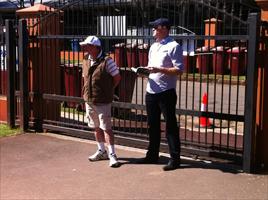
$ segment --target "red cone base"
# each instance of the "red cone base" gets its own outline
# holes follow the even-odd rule
[[[210,122],[209,118],[204,117],[200,117],[200,127],[205,128],[207,127],[208,128],[212,126],[212,124]]]
[[[200,127],[204,128],[208,127],[206,128],[212,127],[212,125],[209,119],[210,118],[204,117],[200,117]],[[201,112],[202,110],[203,112],[207,110],[208,99],[207,98],[207,93],[205,93],[202,98]]]

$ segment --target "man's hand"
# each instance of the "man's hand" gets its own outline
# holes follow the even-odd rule
[[[177,69],[179,68],[173,67],[168,68],[162,67],[150,67],[152,66],[148,67],[150,66],[146,67],[149,69],[150,73],[161,73],[169,75],[178,75],[182,73],[181,70]]]
[[[150,73],[156,73],[161,72],[159,68],[157,67],[146,67],[149,69]]]

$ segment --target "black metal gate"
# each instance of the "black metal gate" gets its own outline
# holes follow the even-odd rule
[[[6,22],[0,26],[0,41],[1,63],[0,80],[1,84],[0,89],[0,95],[3,100],[7,102],[6,109],[1,109],[2,115],[7,109],[7,122],[10,127],[15,127],[16,121],[19,122],[19,118],[20,96],[19,89],[20,91],[19,84],[19,66],[18,60],[19,62],[18,53],[18,39],[17,24],[12,20],[6,20]]]
[[[172,23],[170,35],[180,43],[183,48],[185,69],[183,75],[178,77],[177,88],[178,99],[177,106],[177,113],[183,153],[220,159],[243,164],[243,170],[249,172],[253,170],[254,157],[257,73],[256,56],[259,31],[259,15],[250,12],[259,10],[252,6],[246,6],[238,1],[229,2],[225,1],[173,0],[166,1],[162,0],[100,1],[80,0],[71,2],[59,1],[46,10],[32,18],[20,17],[27,20],[27,29],[29,40],[27,51],[23,47],[19,47],[20,57],[20,67],[28,68],[28,72],[21,73],[21,103],[22,114],[20,120],[25,121],[24,129],[28,128],[28,123],[37,130],[45,129],[62,132],[80,137],[93,138],[92,130],[88,128],[81,96],[81,63],[84,52],[79,50],[78,42],[82,40],[88,35],[96,35],[101,39],[104,51],[112,56],[120,69],[123,78],[117,90],[118,99],[113,102],[113,129],[116,135],[117,143],[139,147],[147,147],[147,132],[146,113],[144,97],[147,78],[138,77],[130,71],[130,67],[146,65],[148,51],[147,46],[152,45],[153,39],[148,22],[160,17],[168,17]],[[21,43],[28,38],[23,37],[26,27],[25,21],[20,21]],[[166,141],[163,136],[161,147],[163,151],[167,151]],[[22,58],[25,52],[28,56],[26,61]]]

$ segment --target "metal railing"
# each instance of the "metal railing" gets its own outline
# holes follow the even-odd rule
[[[256,80],[255,62],[258,26],[258,16],[248,15],[250,11],[235,1],[228,3],[224,1],[177,1],[173,0],[167,1],[84,1],[80,0],[69,4],[55,6],[56,10],[45,16],[39,16],[38,23],[34,25],[28,21],[28,30],[36,30],[34,34],[29,31],[28,60],[27,65],[29,78],[26,84],[25,77],[21,77],[21,95],[26,103],[29,98],[29,120],[35,129],[48,129],[63,132],[82,137],[94,137],[88,133],[94,131],[88,128],[81,93],[83,83],[81,72],[81,63],[85,52],[79,50],[77,43],[88,35],[95,34],[101,39],[104,51],[112,57],[120,69],[122,80],[116,91],[118,98],[113,103],[113,130],[116,134],[117,142],[144,148],[147,142],[147,121],[144,96],[147,78],[137,77],[129,68],[146,65],[148,49],[141,45],[145,44],[149,46],[154,42],[148,22],[159,17],[168,17],[172,23],[171,35],[184,49],[184,74],[178,77],[177,86],[178,101],[176,110],[182,145],[183,153],[220,158],[242,163],[246,171],[251,171],[253,162],[251,154],[254,146],[245,144],[254,144],[254,103],[256,96],[254,89]],[[164,136],[162,142],[162,150],[167,151],[166,142]],[[27,98],[27,93],[22,93],[28,86],[31,96]],[[164,121],[162,122],[163,137],[165,131]],[[27,119],[27,112],[20,116]],[[19,66],[23,66],[27,64],[22,62]],[[203,125],[203,119],[208,121]],[[188,33],[183,32],[187,29]]]

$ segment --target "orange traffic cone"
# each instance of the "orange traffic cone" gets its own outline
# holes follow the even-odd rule
[[[212,126],[211,122],[210,122],[209,118],[201,116],[200,119],[200,127],[205,128],[211,128]],[[206,110],[207,112],[207,108],[208,102],[207,93],[205,93],[202,98],[201,109],[201,111],[205,112]]]

